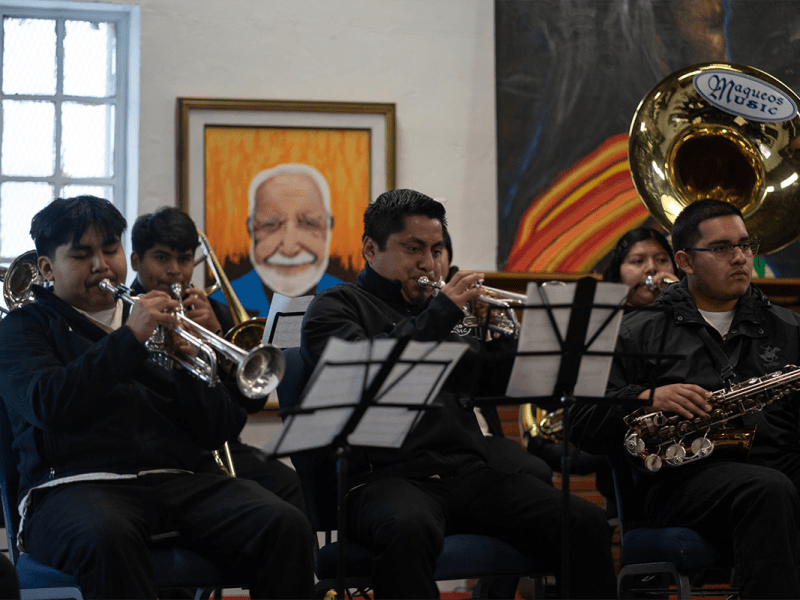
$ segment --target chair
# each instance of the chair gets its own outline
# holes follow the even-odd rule
[[[74,577],[37,561],[27,554],[18,552],[16,540],[20,519],[16,505],[19,478],[12,446],[12,435],[9,418],[4,404],[0,398],[0,495],[6,526],[9,556],[16,569],[22,599],[67,599],[84,600],[80,588]],[[163,545],[166,541],[166,547],[155,547],[152,554],[156,577],[160,589],[196,589],[196,600],[210,598],[213,592],[224,587],[244,587],[240,582],[221,586],[222,581],[214,565],[199,554],[173,544],[171,538],[179,537],[177,531],[152,537],[154,544]]]
[[[460,534],[445,536],[443,549],[437,562],[435,576],[437,581],[468,579],[479,579],[472,597],[487,597],[490,585],[496,578],[532,576],[536,584],[535,593],[537,598],[545,597],[546,578],[549,573],[543,566],[501,540],[489,536],[474,534]],[[336,524],[336,506],[329,498],[336,498],[333,478],[335,463],[330,452],[324,451],[303,453],[291,457],[300,478],[310,520],[316,532],[325,532],[325,542],[318,552],[316,572],[318,578],[317,591],[320,596],[336,585],[339,542],[333,542],[331,534]],[[283,350],[286,360],[286,370],[277,391],[281,408],[289,408],[298,404],[311,373],[301,357],[299,348],[288,348]],[[374,558],[372,552],[362,545],[348,540],[346,545],[345,568],[347,587],[364,591],[371,587],[371,575]]]
[[[676,594],[678,600],[690,600],[692,594],[705,595],[700,588],[712,575],[714,583],[722,583],[721,587],[714,587],[714,595],[739,594],[730,584],[733,566],[733,554],[730,546],[704,538],[692,529],[681,527],[652,528],[644,526],[643,501],[634,489],[632,471],[621,454],[608,457],[612,466],[618,509],[621,520],[621,549],[620,560],[622,567],[618,576],[618,598],[636,598],[659,595]],[[669,581],[674,584],[675,590],[670,590]]]

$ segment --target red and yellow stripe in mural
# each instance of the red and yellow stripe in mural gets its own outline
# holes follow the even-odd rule
[[[622,134],[608,139],[589,155],[574,166],[560,175],[549,188],[534,200],[522,218],[505,270],[521,272],[588,272],[612,249],[618,239],[630,229],[641,226],[648,219],[649,213],[636,192],[629,171],[627,156],[628,135]]]

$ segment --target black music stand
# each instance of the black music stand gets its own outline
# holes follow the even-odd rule
[[[559,358],[558,367],[544,383],[539,379],[538,384],[552,390],[549,394],[504,396],[499,398],[474,398],[475,404],[508,404],[510,399],[517,404],[546,401],[548,406],[552,406],[554,399],[563,412],[564,450],[562,456],[562,500],[563,504],[561,598],[569,598],[569,526],[568,522],[570,499],[569,477],[571,460],[568,441],[571,427],[569,408],[577,402],[604,403],[619,403],[616,399],[610,400],[601,395],[576,395],[576,387],[582,374],[583,357],[614,357],[613,343],[605,350],[595,351],[589,349],[615,320],[618,327],[624,305],[624,293],[620,290],[620,304],[596,303],[595,296],[598,282],[595,278],[585,277],[577,281],[572,302],[564,304],[551,304],[542,286],[536,286],[541,303],[524,305],[523,310],[541,310],[545,312],[557,345],[557,350],[531,351],[520,351],[513,353],[517,357],[555,357]],[[562,335],[555,313],[555,309],[571,309],[566,329],[566,335]],[[588,336],[593,310],[608,310],[608,315],[601,320],[592,334]],[[603,390],[608,377],[607,370],[601,386]],[[612,341],[616,340],[616,332],[613,332]]]
[[[280,411],[282,416],[290,416],[264,450],[273,456],[280,457],[308,450],[332,449],[336,457],[337,489],[337,522],[338,536],[337,593],[344,599],[345,584],[346,502],[348,458],[353,448],[399,448],[424,411],[439,408],[433,401],[450,371],[465,349],[459,344],[424,343],[414,346],[406,339],[364,340],[367,351],[364,359],[326,358],[328,354],[339,357],[343,355],[342,346],[349,343],[334,339],[330,341],[301,399],[294,408]],[[372,413],[387,409],[395,415],[411,412],[411,418],[402,419],[400,427],[392,427],[393,443],[381,443],[386,434],[381,425],[383,418]],[[361,372],[357,393],[342,401],[332,391],[338,382],[352,385],[354,369]],[[403,386],[410,381],[413,388],[409,393],[416,399],[403,401]],[[390,351],[382,358],[374,358],[375,347],[378,343]],[[449,350],[450,357],[442,357],[436,350]],[[341,345],[337,351],[328,352],[334,343]],[[308,426],[314,429],[311,435],[303,428]],[[424,380],[422,392],[420,377]]]

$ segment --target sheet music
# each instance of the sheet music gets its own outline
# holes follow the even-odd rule
[[[308,414],[291,415],[284,421],[279,429],[262,449],[266,454],[274,454],[280,444],[280,450],[282,454],[302,451],[331,445],[339,431],[343,428],[353,411],[351,407],[326,410]],[[290,435],[284,435],[287,431]]]
[[[369,387],[397,342],[393,339],[366,340],[351,342],[330,338],[312,376],[301,404],[302,408],[319,410],[309,414],[295,414],[285,420],[281,428],[264,448],[265,452],[274,453],[278,448],[281,454],[329,445],[345,425],[355,410],[364,390]],[[423,405],[435,398],[447,377],[466,349],[466,344],[452,343],[418,342],[410,341],[376,396],[375,405],[368,409],[347,441],[353,446],[400,447],[420,412],[399,407],[379,406],[383,404]],[[414,365],[402,362],[407,360],[426,361]],[[367,366],[366,361],[378,361]]]
[[[400,448],[421,413],[406,408],[379,406],[384,404],[424,405],[430,403],[437,395],[452,370],[466,350],[466,344],[454,343],[419,342],[411,341],[406,347],[376,396],[376,405],[368,409],[348,440],[351,445],[374,446]],[[413,365],[401,362],[405,360],[427,361]]]
[[[542,356],[518,356],[515,361],[507,391],[507,396],[552,396],[561,362],[561,355],[546,355]],[[528,308],[524,310],[518,347],[518,352],[532,352],[561,351],[547,311],[543,308]],[[612,356],[583,356],[577,381],[574,391],[574,396],[591,396],[600,397],[604,395],[610,372]],[[628,286],[620,283],[598,282],[593,304],[622,305],[629,290]],[[623,314],[620,309],[612,320],[587,350],[613,352]],[[568,283],[563,285],[545,285],[544,291],[550,305],[572,304],[577,283]],[[592,338],[614,309],[593,307],[587,334],[587,340]],[[572,307],[552,309],[562,340],[566,337]],[[527,289],[527,305],[543,306],[537,283],[530,282]]]
[[[310,295],[293,298],[274,293],[267,318],[262,341],[283,348],[300,347],[300,342],[303,316],[314,296]],[[278,318],[277,313],[300,313],[296,315],[281,314]],[[277,324],[273,335],[273,326],[277,317]]]

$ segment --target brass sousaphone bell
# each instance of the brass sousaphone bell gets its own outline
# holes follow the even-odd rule
[[[629,135],[629,164],[635,188],[654,219],[668,231],[683,208],[694,201],[709,198],[730,202],[740,209],[751,237],[761,241],[761,254],[769,254],[784,248],[800,237],[800,220],[797,215],[800,204],[800,98],[786,85],[774,77],[753,67],[727,63],[703,63],[679,70],[658,83],[642,100],[632,119]]]

